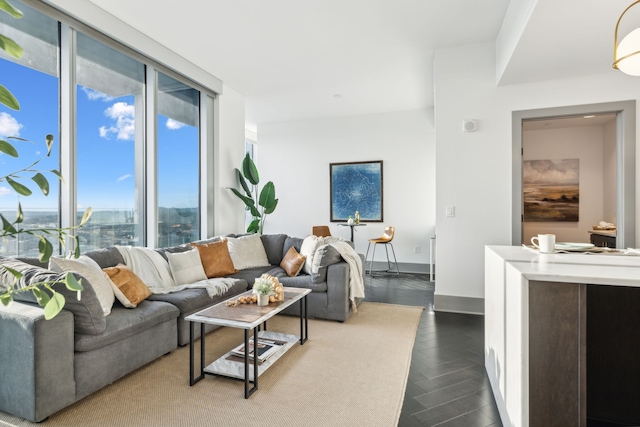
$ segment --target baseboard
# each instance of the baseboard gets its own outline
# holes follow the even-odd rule
[[[429,274],[429,264],[411,263],[407,263],[399,262],[398,264],[399,272],[404,273]],[[385,270],[388,268],[388,264],[383,261],[375,261],[373,264],[373,270]],[[369,262],[362,266],[368,271],[369,269]],[[395,265],[391,264],[391,268],[395,273]],[[435,265],[434,267],[434,273],[435,271]]]
[[[463,297],[459,296],[441,295],[436,294],[434,297],[434,311],[460,313],[469,314],[484,315],[484,299],[482,298]]]

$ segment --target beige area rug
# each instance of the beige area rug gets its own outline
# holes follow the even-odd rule
[[[189,387],[189,346],[180,348],[53,415],[46,422],[35,424],[0,412],[0,427],[9,426],[84,426],[266,426],[396,426],[400,415],[416,332],[423,308],[375,303],[362,303],[357,313],[344,323],[310,319],[309,324],[309,340],[302,346],[296,345],[259,378],[259,388],[247,401],[243,397],[243,382],[209,375],[193,387]],[[206,355],[208,364],[243,340],[243,331],[229,328],[221,328],[206,335]],[[299,334],[299,318],[289,316],[277,316],[267,323],[270,330]]]

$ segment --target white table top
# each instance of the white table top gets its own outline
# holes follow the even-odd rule
[[[624,255],[619,253],[607,254],[583,254],[579,253],[541,254],[536,251],[527,248],[515,246],[487,246],[486,248],[499,256],[523,275],[526,279],[532,280],[562,282],[626,286],[640,287],[640,255]]]

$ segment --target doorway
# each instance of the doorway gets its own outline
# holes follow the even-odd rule
[[[530,234],[542,226],[553,232],[562,230],[565,236],[580,236],[585,233],[584,239],[564,238],[569,241],[583,241],[588,238],[586,230],[600,221],[591,224],[597,216],[606,217],[617,226],[617,248],[635,247],[635,100],[618,102],[513,112],[512,117],[513,143],[513,195],[512,218],[512,245],[520,245],[529,241],[525,237],[525,229]],[[583,222],[579,223],[577,218],[567,218],[568,222],[542,222],[537,225],[528,222],[525,228],[525,212],[523,164],[530,155],[525,157],[524,150],[526,146],[525,131],[570,125],[575,126],[586,124],[585,116],[594,122],[604,123],[608,119],[615,122],[608,127],[615,140],[609,151],[615,158],[612,166],[607,166],[603,159],[600,169],[581,168],[586,171],[593,170],[593,176],[584,174],[580,180],[581,192],[584,197],[578,198],[585,207],[594,204],[594,198],[600,197],[601,203],[606,206],[595,216],[582,215]],[[562,134],[547,131],[546,136],[560,138],[557,147],[561,157],[566,157],[567,147],[571,148],[571,141],[561,142]],[[599,179],[601,188],[606,185],[616,192],[595,191],[589,187],[595,178]],[[584,167],[589,160],[593,166],[595,160],[593,152],[590,156],[582,152]],[[606,173],[613,174],[607,179],[612,182],[604,183]],[[528,162],[528,167],[536,162]],[[560,146],[565,148],[563,155]],[[576,154],[569,157],[580,157]]]

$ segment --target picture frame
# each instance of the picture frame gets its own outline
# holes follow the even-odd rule
[[[360,222],[383,222],[383,164],[381,160],[373,161],[330,163],[330,222],[346,222],[350,216],[355,217],[355,212],[359,212]]]
[[[545,159],[543,160],[523,160],[523,193],[524,205],[523,218],[524,222],[579,222],[580,184],[580,159]]]

